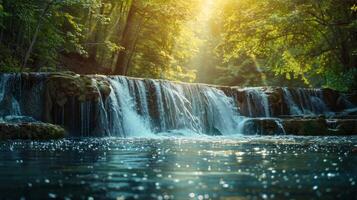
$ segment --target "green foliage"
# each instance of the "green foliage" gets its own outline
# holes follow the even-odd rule
[[[246,0],[237,1],[226,0],[221,9],[224,14],[221,20],[223,25],[222,32],[224,39],[217,49],[225,64],[236,61],[247,55],[253,55],[261,60],[262,67],[278,76],[284,76],[288,80],[302,80],[306,86],[324,86],[342,90],[352,89],[356,86],[357,48],[356,32],[357,28],[356,24],[357,20],[356,15],[352,1],[335,1],[331,0],[323,1],[314,0],[302,1],[267,0],[262,1]],[[240,67],[244,67],[243,63]]]
[[[17,59],[12,56],[10,50],[3,46],[0,46],[0,72],[6,73],[6,72],[10,73],[11,72],[19,72],[21,67],[21,64],[19,63]]]
[[[191,82],[195,80],[195,74],[193,70],[188,69],[189,62],[197,51],[196,39],[191,30],[184,26],[184,23],[192,17],[195,7],[191,7],[194,1],[180,0],[160,1],[156,0],[152,0],[139,5],[145,12],[140,14],[141,23],[139,28],[140,32],[137,37],[136,46],[134,54],[132,57],[131,70],[129,70],[129,75],[142,77],[161,78],[172,80],[178,80]]]
[[[73,5],[73,2],[50,0],[19,0],[17,1],[3,0],[1,4],[0,14],[1,24],[0,28],[1,34],[1,44],[4,49],[6,49],[7,54],[6,58],[1,59],[1,69],[7,69],[14,68],[13,72],[18,70],[16,69],[35,71],[41,70],[41,68],[52,69],[57,68],[59,52],[67,50],[67,47],[76,42],[67,39],[68,34],[64,31],[64,24],[71,24],[71,15],[62,11],[66,6]],[[77,32],[74,26],[67,30],[71,32]],[[29,54],[28,60],[26,60],[26,55]],[[25,66],[26,62],[30,63]],[[25,67],[29,69],[22,69]]]
[[[193,16],[194,6],[194,0],[188,1],[183,0],[177,1],[172,0],[168,1],[156,0],[141,1],[135,0],[67,0],[63,1],[55,0],[20,0],[16,1],[2,0],[0,4],[0,27],[1,35],[0,42],[3,52],[0,59],[1,71],[53,71],[62,66],[62,58],[68,55],[79,55],[75,57],[94,66],[106,67],[110,71],[114,70],[120,52],[128,51],[130,68],[128,74],[138,76],[194,81],[194,72],[183,67],[194,53],[195,47],[190,44],[192,40],[182,39],[182,25]],[[125,42],[125,34],[134,35],[135,39],[132,49],[127,49],[123,46]],[[133,15],[135,20],[130,19],[129,10],[135,10]],[[77,67],[76,63],[65,63]],[[129,25],[136,29],[128,29]]]
[[[0,72],[21,71],[52,71],[68,69],[85,73],[113,73],[140,77],[159,78],[191,82],[198,81],[209,83],[246,86],[272,85],[328,87],[340,90],[348,90],[357,88],[357,13],[356,4],[346,0],[337,1],[331,0],[322,1],[318,0],[293,1],[279,0],[220,0],[211,5],[206,1],[198,0],[26,0],[0,0]]]

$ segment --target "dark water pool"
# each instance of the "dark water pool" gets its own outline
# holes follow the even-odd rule
[[[95,139],[69,139],[52,142],[30,142],[20,141],[0,143],[0,199],[45,199],[50,198],[67,199],[217,199],[233,200],[260,199],[357,199],[357,137],[240,137],[235,139],[219,138],[212,138],[194,139],[190,138],[170,139],[117,139],[113,138]]]

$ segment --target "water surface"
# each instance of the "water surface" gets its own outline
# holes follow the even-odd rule
[[[220,137],[204,137],[199,139],[187,138],[135,139],[102,138],[70,139],[48,142],[12,141],[0,143],[0,199],[44,199],[48,198],[71,199],[230,199],[357,199],[357,137],[253,137],[224,138]]]

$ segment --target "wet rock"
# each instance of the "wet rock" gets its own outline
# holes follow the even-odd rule
[[[334,113],[334,117],[340,119],[357,119],[357,108],[350,108],[352,109],[347,109],[340,112]]]
[[[242,104],[245,99],[245,91],[237,87],[235,87],[234,86],[233,91],[235,95],[234,94],[235,99],[238,103]]]
[[[288,119],[283,121],[283,126],[287,134],[296,135],[308,136],[317,135],[328,135],[329,131],[328,130],[327,124],[325,119],[318,118],[316,119]]]
[[[267,114],[266,111],[265,106],[268,106],[268,99],[266,99],[266,95],[264,93],[264,88],[259,87],[255,87],[253,88],[236,88],[236,94],[234,98],[236,99],[237,104],[239,107],[239,111],[243,116],[256,117],[263,117]],[[267,100],[266,102],[264,101]],[[267,103],[266,105],[264,104]]]
[[[50,74],[47,78],[45,88],[45,102],[44,117],[46,122],[53,122],[52,117],[52,110],[56,107],[63,107],[70,99],[74,99],[79,102],[98,102],[100,99],[105,100],[109,96],[111,92],[111,88],[109,82],[102,76],[92,76],[80,75],[70,72],[63,72],[61,73],[56,73]]]
[[[244,123],[244,134],[249,135],[277,135],[284,134],[284,130],[279,125],[280,122],[276,119],[268,118],[251,118],[253,119],[249,119],[245,122]]]
[[[232,87],[226,86],[212,86],[218,89],[223,91],[227,96],[234,97],[236,92],[236,89]]]
[[[290,114],[289,113],[286,103],[284,99],[284,94],[282,88],[278,88],[268,87],[265,92],[268,96],[269,104],[272,116],[277,116],[286,114]]]
[[[248,119],[244,124],[244,134],[251,135],[280,135],[285,134],[289,135],[310,136],[323,136],[332,135],[336,136],[353,135],[357,135],[357,119],[326,119],[323,117],[310,117],[308,118],[287,118],[283,119],[265,118],[256,118]]]
[[[324,96],[324,101],[329,108],[333,111],[340,110],[339,106],[337,104],[338,99],[340,95],[337,91],[328,88],[324,88],[323,90],[322,88],[323,98]]]
[[[92,77],[96,80],[97,86],[103,99],[105,99],[110,95],[111,91],[111,87],[105,76],[101,75],[97,75]]]
[[[341,135],[357,135],[357,119],[336,119],[314,118],[305,118],[303,119],[287,119],[283,120],[283,125],[286,132],[288,134],[294,135],[313,136],[336,135],[336,136]]]
[[[323,88],[325,89],[322,89],[324,101],[331,111],[338,112],[354,107],[357,105],[357,92],[355,91],[354,91],[347,93],[341,93],[337,91],[327,88]]]
[[[9,115],[11,116],[7,116],[3,117],[3,121],[7,123],[33,123],[37,122],[33,117],[27,116],[21,116]]]
[[[337,130],[338,135],[357,135],[357,119],[337,119],[335,123],[335,130]]]
[[[355,105],[357,105],[357,90],[355,90],[351,92],[347,97],[348,100]]]
[[[98,101],[98,98],[101,96],[107,97],[111,92],[110,85],[103,77],[99,76],[90,77],[92,76],[86,76],[75,74],[68,72],[64,73],[58,73],[52,74],[47,77],[47,84],[46,82],[47,91],[50,92],[51,97],[59,101],[55,101],[60,105],[66,102],[67,97],[76,97],[80,101]]]
[[[46,79],[47,74],[43,73],[28,73],[24,72],[22,73],[17,75],[17,76],[22,79],[17,80],[22,83],[21,84],[22,89],[30,90],[31,89],[37,84],[41,83],[42,81]]]
[[[65,130],[59,126],[51,124],[45,123],[0,123],[0,140],[15,139],[20,139],[41,140],[60,139],[64,137],[65,135]]]

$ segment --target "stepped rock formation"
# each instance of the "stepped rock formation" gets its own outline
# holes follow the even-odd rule
[[[278,135],[285,134],[308,135],[347,135],[356,134],[357,92],[347,94],[328,89],[318,89],[271,87],[258,87],[252,88],[229,87],[199,84],[192,84],[149,79],[142,79],[118,76],[82,75],[67,72],[65,73],[38,73],[0,74],[0,117],[3,124],[46,122],[62,126],[73,136],[103,136],[140,137],[160,135],[232,135],[243,134]]]

